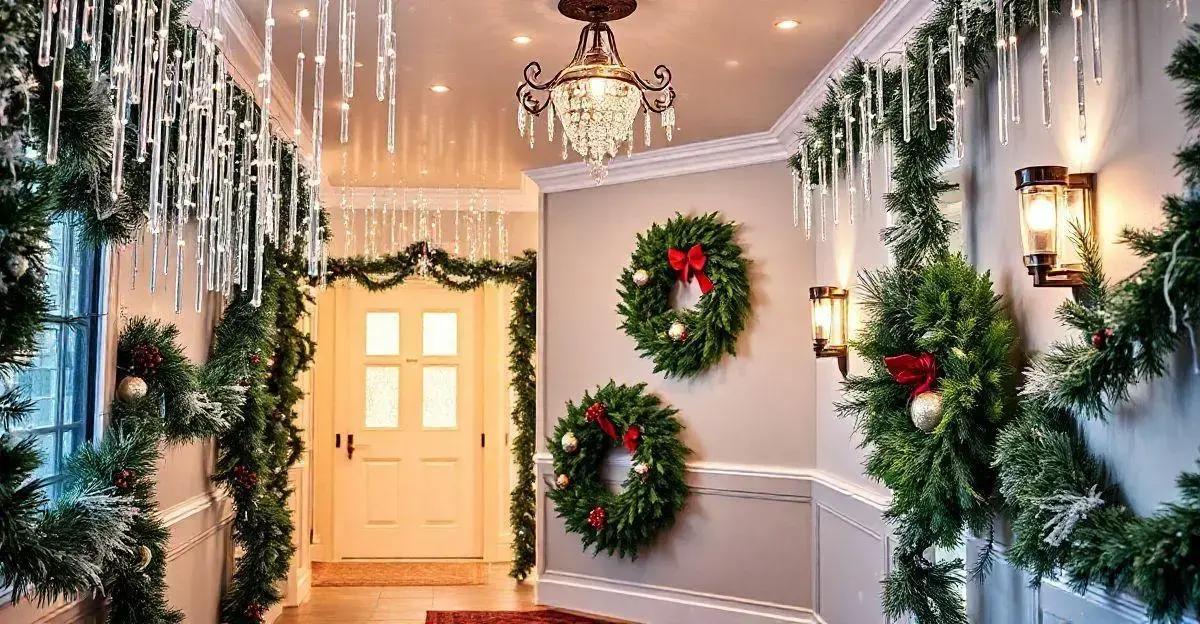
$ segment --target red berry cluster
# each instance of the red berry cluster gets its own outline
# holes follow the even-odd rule
[[[1108,342],[1114,335],[1114,330],[1110,328],[1104,328],[1094,333],[1091,339],[1093,347],[1097,349],[1103,349],[1107,346]]]
[[[144,377],[151,376],[156,372],[163,361],[163,357],[161,352],[156,346],[148,344],[134,346],[131,352],[131,356],[135,372],[140,376]]]
[[[135,484],[137,476],[135,472],[129,469],[121,469],[113,476],[113,484],[118,490],[127,491],[133,488]]]
[[[588,520],[588,524],[595,530],[599,530],[603,528],[606,522],[607,516],[606,510],[602,507],[597,506],[589,513]]]
[[[252,365],[257,366],[261,364],[263,360],[260,354],[255,353],[250,355],[249,360]]]
[[[258,478],[256,473],[243,465],[238,465],[233,468],[232,473],[233,478],[236,484],[243,489],[248,490],[254,488],[257,484]]]
[[[586,420],[592,423],[596,422],[607,415],[606,407],[602,403],[596,402],[587,408],[586,413]]]
[[[245,610],[245,615],[248,619],[259,622],[262,622],[267,609],[265,606],[257,602],[253,602],[248,604]]]

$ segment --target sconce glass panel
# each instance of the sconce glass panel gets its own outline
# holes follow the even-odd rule
[[[1066,213],[1064,195],[1067,185],[1067,171],[1065,167],[1050,166],[1024,168],[1016,172],[1019,197],[1024,260],[1027,267],[1051,267],[1057,264],[1060,250],[1070,247],[1059,244],[1065,239],[1069,241],[1069,232],[1062,232],[1062,215]]]
[[[831,351],[844,350],[847,344],[847,290],[836,287],[822,286],[810,288],[810,298],[812,309],[812,317],[814,348],[818,353]]]

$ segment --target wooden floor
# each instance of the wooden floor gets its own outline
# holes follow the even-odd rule
[[[313,587],[311,601],[299,607],[285,609],[276,624],[331,624],[337,622],[387,624],[424,624],[426,611],[467,610],[523,611],[539,609],[534,604],[534,593],[532,584],[518,584],[507,576],[507,564],[492,566],[487,584],[468,586],[406,587]]]

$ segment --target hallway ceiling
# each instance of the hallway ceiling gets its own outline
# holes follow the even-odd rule
[[[374,84],[377,1],[358,0],[357,59],[350,142],[339,146],[340,79],[336,57],[338,0],[331,0],[328,68],[325,95],[325,170],[334,185],[454,187],[518,187],[522,170],[561,163],[559,144],[545,145],[545,121],[538,125],[538,144],[532,152],[517,134],[514,91],[526,62],[540,60],[545,75],[552,75],[570,59],[582,24],[559,15],[556,0],[395,0],[395,27],[398,35],[397,116],[397,154],[390,159],[386,149],[386,103],[375,101]],[[625,63],[646,75],[660,62],[674,70],[679,127],[673,145],[767,130],[880,4],[882,0],[642,0],[635,15],[612,24]],[[295,57],[302,44],[308,58],[303,109],[311,119],[316,0],[275,0],[274,61],[282,76],[294,90]],[[236,0],[261,38],[266,3],[261,0]],[[796,19],[800,25],[787,31],[773,27],[782,19]],[[313,13],[302,29],[298,11],[304,7]],[[435,83],[451,87],[447,94],[430,92]],[[656,130],[655,147],[667,145],[660,129]],[[518,34],[533,38],[527,45],[512,42]]]

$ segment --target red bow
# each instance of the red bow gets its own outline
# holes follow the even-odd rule
[[[636,452],[639,446],[641,432],[640,427],[636,425],[631,425],[626,431],[623,437],[623,444],[627,451],[632,454]]]
[[[915,397],[925,392],[931,391],[937,379],[937,365],[934,356],[929,353],[923,353],[918,356],[906,354],[884,358],[884,362],[894,380],[901,384],[914,386],[910,397]]]
[[[694,274],[700,286],[702,293],[706,294],[712,290],[713,284],[703,270],[706,264],[707,259],[700,244],[695,244],[685,253],[679,249],[673,248],[668,249],[668,260],[670,265],[678,274],[679,282],[688,283]]]
[[[586,411],[586,421],[593,422],[598,424],[602,431],[614,441],[619,440],[614,423],[608,417],[606,407],[601,403],[593,403]]]

